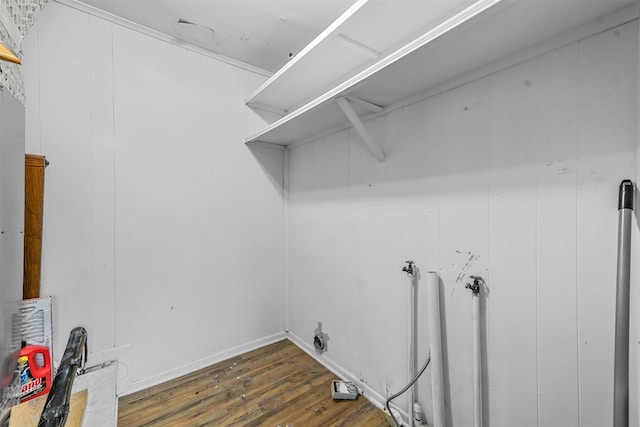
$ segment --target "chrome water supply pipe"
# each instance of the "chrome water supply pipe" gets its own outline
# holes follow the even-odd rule
[[[628,378],[629,364],[629,320],[630,298],[630,266],[631,232],[634,192],[634,184],[629,180],[625,180],[620,183],[618,205],[618,241],[617,264],[616,291],[615,338],[614,373],[614,406],[613,427],[628,427],[629,399],[629,382]]]
[[[477,276],[470,276],[473,280],[473,284],[467,284],[466,288],[472,290],[472,318],[473,340],[473,365],[474,371],[473,388],[474,404],[473,409],[474,427],[482,427],[482,385],[481,352],[480,329],[480,295],[482,278]]]

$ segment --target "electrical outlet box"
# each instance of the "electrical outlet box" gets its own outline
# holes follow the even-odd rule
[[[353,400],[357,398],[358,394],[358,389],[355,383],[353,382],[338,381],[334,380],[332,383],[332,395],[333,399],[340,400]]]

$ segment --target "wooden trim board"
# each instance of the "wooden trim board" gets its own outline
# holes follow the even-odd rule
[[[40,294],[40,287],[41,267],[44,193],[44,177],[46,162],[46,156],[25,154],[25,196],[24,229],[24,255],[23,278],[23,299],[39,298]]]

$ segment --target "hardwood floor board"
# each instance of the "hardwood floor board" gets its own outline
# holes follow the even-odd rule
[[[245,394],[245,399],[241,400],[230,400],[226,407],[229,413],[243,413],[248,414],[248,405],[256,405],[258,409],[250,418],[246,416],[240,419],[227,419],[225,425],[235,425],[236,422],[242,421],[241,425],[266,425],[264,418],[275,414],[279,414],[285,411],[289,408],[296,407],[299,403],[305,399],[311,401],[318,398],[318,394],[312,392],[316,386],[314,382],[318,380],[318,376],[312,380],[305,379],[308,375],[303,372],[296,372],[279,381],[277,386],[258,390],[253,390],[249,389]],[[327,373],[319,378],[324,377],[325,382],[331,378],[331,374]]]
[[[208,378],[213,379],[219,379],[240,375],[245,374],[254,367],[268,369],[273,361],[284,360],[296,354],[296,348],[292,348],[286,344],[286,340],[282,340],[270,346],[264,347],[229,359],[212,366],[216,368],[208,367],[201,369],[185,375],[179,378],[180,383],[186,386],[191,383],[199,383]],[[150,398],[157,396],[162,396],[166,393],[170,393],[176,389],[176,383],[169,381],[133,394],[121,398],[119,402],[129,405],[138,402],[145,402]],[[237,367],[241,362],[243,369],[238,370]],[[158,398],[164,400],[163,396]],[[232,370],[235,366],[236,371]]]
[[[122,421],[126,422],[128,417],[139,418],[144,415],[148,422],[161,418],[173,412],[175,407],[187,407],[192,404],[196,405],[200,402],[205,401],[212,404],[211,400],[226,401],[228,397],[219,393],[217,384],[207,381],[194,381],[187,384],[183,384],[178,388],[150,396],[146,401],[136,401],[136,405],[123,405],[121,401],[120,407],[129,408],[131,411],[124,411],[118,416]]]
[[[361,402],[354,408],[338,417],[326,421],[328,426],[343,427],[359,426],[364,427],[369,426],[373,427],[380,426],[387,426],[394,427],[394,425],[390,418],[383,412],[379,411],[374,415],[372,416],[369,402]],[[358,399],[362,399],[362,397],[358,397]]]
[[[292,372],[286,358],[284,361],[279,361],[273,366],[239,369],[234,370],[229,368],[234,364],[208,372],[204,370],[198,371],[198,375],[189,375],[188,381],[180,381],[180,387],[168,388],[164,385],[159,388],[159,393],[154,394],[144,393],[144,398],[133,398],[122,402],[126,403],[137,402],[135,416],[139,416],[142,410],[150,421],[159,418],[172,411],[172,407],[184,400],[186,396],[191,395],[197,401],[207,402],[207,404],[213,404],[221,400],[226,401],[245,392],[249,384],[254,385],[264,384],[264,387],[256,389],[262,390],[272,382],[281,379],[286,379]],[[120,417],[125,421],[130,414],[125,411]],[[225,393],[220,393],[223,389]]]
[[[331,397],[331,381],[337,377],[288,340],[284,340],[226,360],[182,377],[121,398],[119,402],[119,426],[126,427],[150,426],[282,426],[291,425],[295,427],[308,426],[392,426],[391,419],[360,395],[355,401],[334,401]]]
[[[296,398],[292,400],[289,405],[282,406],[277,412],[267,414],[267,416],[257,419],[255,426],[274,426],[299,425],[303,426],[308,425],[301,422],[302,418],[323,400],[323,397],[312,391]]]
[[[330,424],[331,426],[340,427],[350,427],[354,426],[365,427],[395,427],[393,422],[388,415],[381,411],[373,415],[367,412],[363,414],[357,418],[352,419],[348,418],[339,421],[334,424]]]
[[[175,382],[169,381],[121,398],[121,402],[128,404],[131,404],[139,402],[144,402],[148,399],[157,396],[159,396],[165,393],[170,393],[175,390]],[[213,371],[207,368],[204,368],[181,377],[178,379],[180,384],[187,386],[192,383],[197,383],[208,376],[214,377],[215,375],[224,374],[224,369],[220,368]]]
[[[361,401],[334,401],[329,394],[327,397],[326,393],[323,397],[312,406],[307,408],[305,412],[297,421],[302,425],[318,425],[328,423],[333,419],[345,417],[348,412],[354,410]]]
[[[199,412],[193,421],[200,422],[206,418],[213,422],[213,418],[223,424],[233,424],[241,421],[245,423],[249,421],[249,415],[256,417],[260,416],[264,410],[260,404],[263,400],[267,400],[273,393],[273,384],[280,383],[284,385],[297,384],[304,379],[304,374],[293,370],[286,364],[282,364],[259,377],[251,376],[237,378],[233,381],[229,382],[219,391],[214,391],[214,396],[196,403],[200,406],[206,406],[208,410]],[[231,416],[221,420],[221,416],[223,412],[232,414],[237,413],[245,413],[241,419]],[[217,414],[211,419],[212,413]],[[189,412],[188,417],[194,417]]]
[[[282,393],[275,400],[270,399],[268,406],[263,407],[264,411],[264,415],[257,419],[254,425],[285,425],[290,421],[298,418],[302,416],[306,410],[324,397],[319,391],[318,387],[308,383],[306,387],[302,386],[298,391],[295,384],[291,384],[289,390]],[[329,382],[333,379],[333,374],[327,373],[324,383]]]
[[[136,402],[137,404],[128,405],[120,403],[120,407],[125,406],[129,407],[130,411],[126,411],[119,415],[120,422],[124,425],[129,425],[130,420],[137,420],[145,425],[167,417],[176,412],[176,408],[180,408],[180,414],[189,411],[192,407],[205,406],[223,406],[231,397],[231,392],[224,387],[209,383],[200,388],[195,389],[191,387],[185,389],[181,395],[178,389],[172,398],[163,398],[164,393],[150,398],[148,402]]]
[[[302,383],[306,374],[303,372],[299,372],[287,381],[274,388],[272,393],[263,397],[261,404],[261,408],[266,412],[274,412],[279,410],[285,406],[295,403],[299,396],[307,395],[310,390],[317,385],[312,382]],[[325,383],[336,378],[331,374],[326,374],[315,378],[321,383]],[[297,381],[295,380],[302,377],[302,380]]]

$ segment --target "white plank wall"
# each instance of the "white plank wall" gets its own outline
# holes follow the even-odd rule
[[[78,13],[67,13],[65,9],[55,6],[43,12],[43,25],[34,26],[30,33],[33,37],[25,41],[25,52],[29,49],[29,40],[37,40],[37,63],[27,62],[32,56],[26,55],[24,69],[37,65],[38,69],[27,73],[38,79],[37,99],[26,80],[27,100],[27,136],[32,139],[26,140],[27,152],[46,155],[50,163],[45,174],[41,295],[52,295],[54,299],[52,313],[55,327],[53,357],[55,361],[60,361],[70,330],[77,326],[83,326],[90,330],[93,311],[90,304],[79,303],[92,298],[91,276],[92,272],[92,238],[91,179],[91,146],[90,142],[92,112],[90,107],[91,81],[88,70],[89,40],[89,20],[86,15]],[[59,40],[69,40],[65,43],[66,61],[53,61],[58,50]],[[47,22],[56,26],[56,37],[46,37]],[[36,127],[30,120],[34,115],[29,111],[37,108],[39,116]],[[60,295],[73,295],[77,298],[55,298]],[[100,310],[113,309],[105,305]],[[52,190],[54,186],[66,191]],[[64,76],[64,80],[58,80],[56,76]],[[51,110],[58,114],[48,114]]]
[[[102,20],[89,16],[89,50],[90,106],[91,116],[90,120],[91,160],[91,213],[92,223],[101,225],[92,227],[92,266],[92,325],[94,329],[92,335],[93,352],[98,353],[111,349],[116,341],[116,321],[114,285],[115,281],[114,238],[115,222],[114,201],[114,177],[115,173],[114,144],[114,110],[113,106],[114,88],[113,72],[114,68],[113,55],[103,54],[112,51],[112,29],[110,24]]]
[[[637,176],[637,101],[638,24],[633,22],[545,54],[365,123],[372,137],[382,145],[388,160],[381,164],[370,155],[353,131],[344,131],[289,151],[287,223],[284,227],[283,156],[281,151],[245,147],[241,140],[263,124],[243,104],[243,100],[264,78],[151,38],[52,1],[25,40],[25,81],[27,92],[27,151],[46,155],[51,162],[46,175],[43,293],[54,295],[55,348],[59,359],[70,329],[81,324],[89,330],[91,352],[99,356],[122,350],[132,392],[283,332],[286,305],[292,334],[310,344],[319,320],[329,337],[326,360],[350,373],[382,397],[398,391],[407,381],[409,283],[401,269],[405,260],[414,259],[422,272],[438,271],[442,281],[447,426],[472,426],[471,294],[465,287],[473,274],[485,277],[489,291],[483,301],[484,420],[493,427],[603,426],[611,423],[617,208],[617,191],[620,180]],[[419,312],[419,364],[428,352],[425,309]],[[430,370],[420,383],[420,400],[431,421]],[[422,290],[418,298],[422,309],[427,304]],[[288,258],[283,260],[285,229]]]
[[[436,270],[442,279],[444,308],[446,408],[449,426],[472,426],[471,295],[464,287],[472,274],[485,277],[489,291],[483,305],[485,373],[484,421],[490,426],[603,426],[611,423],[617,208],[617,192],[620,180],[636,176],[636,108],[638,24],[633,22],[545,54],[366,123],[373,138],[382,142],[388,161],[379,163],[368,154],[352,131],[346,131],[291,150],[289,159],[288,254],[290,325],[291,333],[310,344],[318,321],[329,336],[329,351],[322,356],[384,397],[406,384],[408,283],[401,269],[403,260],[414,259],[422,271]],[[419,382],[427,420],[431,421],[429,376]],[[427,353],[426,327],[422,324],[419,363]],[[397,401],[405,409],[406,400]]]
[[[549,426],[560,425],[579,426],[578,352],[577,297],[577,235],[576,230],[577,200],[578,98],[578,45],[574,44],[547,54],[538,61],[536,85],[537,89],[536,109],[538,120],[536,131],[539,165],[537,169],[537,228],[538,370],[540,425]],[[557,108],[542,108],[551,104]]]
[[[611,206],[617,208],[617,191],[610,191],[611,181],[635,176],[635,147],[627,141],[637,138],[635,86],[637,82],[637,25],[628,25],[587,40],[580,44],[579,57],[579,116],[577,233],[578,237],[578,324],[581,414],[583,425],[598,426],[610,424],[611,400],[602,398],[602,393],[608,396],[612,395],[613,385],[605,368],[613,362],[613,352],[601,352],[602,348],[611,349],[614,342],[613,332],[614,318],[610,308],[615,305],[615,287],[609,280],[615,273],[616,251],[601,249],[617,247],[617,221],[605,221],[610,215]]]
[[[11,336],[10,319],[16,308],[14,304],[8,304],[22,299],[24,216],[24,154],[25,134],[24,130],[25,114],[23,105],[6,89],[0,89],[0,325],[0,356],[3,360],[9,353],[17,350],[19,343],[12,343]]]
[[[97,361],[120,356],[119,392],[128,393],[190,371],[281,336],[284,327],[283,216],[283,151],[262,148],[246,149],[243,136],[265,124],[244,105],[243,98],[266,78],[184,49],[55,2],[50,2],[25,40],[25,84],[27,92],[27,151],[44,154],[51,161],[46,176],[42,294],[54,295],[54,351],[60,358],[70,329],[81,324],[88,329],[90,352]]]
[[[489,224],[488,325],[487,355],[488,359],[488,413],[484,415],[492,425],[535,425],[537,416],[536,399],[536,379],[538,372],[536,365],[536,316],[539,304],[536,297],[537,272],[536,265],[536,171],[537,167],[536,102],[537,85],[536,64],[526,63],[511,68],[486,80],[491,87],[485,119],[489,120],[491,132],[485,135],[489,142],[489,198],[488,215]]]
[[[472,399],[459,398],[464,396],[471,397],[471,391],[467,379],[472,378],[472,355],[471,302],[470,292],[464,288],[471,274],[485,276],[488,260],[488,202],[487,194],[488,178],[487,170],[490,159],[490,124],[487,120],[487,107],[483,102],[489,94],[490,86],[486,80],[476,85],[467,85],[451,92],[451,96],[439,98],[441,137],[438,141],[450,141],[450,144],[439,144],[440,205],[439,254],[440,261],[439,272],[443,284],[442,293],[445,302],[443,320],[447,333],[443,334],[445,380],[448,385],[445,394],[447,417],[453,425],[463,425],[473,407]],[[453,358],[456,353],[468,355],[457,360]],[[428,124],[434,123],[428,118]]]

